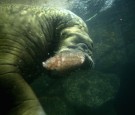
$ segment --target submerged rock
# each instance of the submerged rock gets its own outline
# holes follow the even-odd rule
[[[39,79],[35,81],[32,85],[40,99],[43,106],[48,114],[49,115],[82,115],[82,113],[95,115],[100,115],[101,111],[104,115],[114,115],[113,100],[118,90],[119,86],[119,79],[117,75],[113,74],[107,74],[96,71],[75,71],[77,72],[71,74],[70,76],[66,76],[62,78],[55,79],[43,76]],[[48,81],[48,85],[44,84],[46,80],[47,84]]]

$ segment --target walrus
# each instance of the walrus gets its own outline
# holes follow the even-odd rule
[[[49,71],[51,72],[55,71],[60,72],[68,70],[73,70],[82,66],[86,68],[92,68],[93,64],[92,55],[93,43],[89,35],[88,29],[84,21],[79,17],[70,11],[64,9],[56,8],[49,8],[45,7],[33,6],[14,4],[1,4],[0,7],[0,115],[46,115],[45,111],[42,107],[38,99],[29,84],[37,77],[40,73]]]

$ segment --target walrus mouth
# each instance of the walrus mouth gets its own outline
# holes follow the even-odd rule
[[[47,69],[47,70],[51,70],[62,71],[74,68],[80,66],[84,63],[85,59],[85,56],[83,52],[81,51],[64,51],[60,53],[55,55],[55,56],[50,58],[44,62],[42,62],[43,67]]]

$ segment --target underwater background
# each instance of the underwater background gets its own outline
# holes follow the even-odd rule
[[[83,71],[79,70],[73,73],[69,76],[67,76],[60,78],[53,78],[43,74],[36,79],[31,85],[36,93],[45,110],[48,115],[130,115],[134,115],[135,107],[135,44],[135,1],[133,0],[0,0],[0,3],[15,3],[33,5],[40,5],[65,8],[70,10],[82,18],[86,23],[89,29],[89,34],[93,41],[94,42],[93,57],[95,63],[95,67],[91,70]]]

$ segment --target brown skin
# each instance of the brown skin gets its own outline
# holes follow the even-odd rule
[[[79,67],[85,65],[85,62],[87,62],[87,67],[91,68],[93,64],[91,57],[92,53],[92,41],[88,34],[88,30],[85,23],[80,18],[69,11],[52,8],[45,8],[29,6],[17,5],[0,5],[0,17],[1,15],[0,22],[0,114],[7,115],[46,115],[36,96],[31,88],[29,84],[32,80],[36,78],[36,76],[45,71],[51,70],[62,71],[67,69]]]

